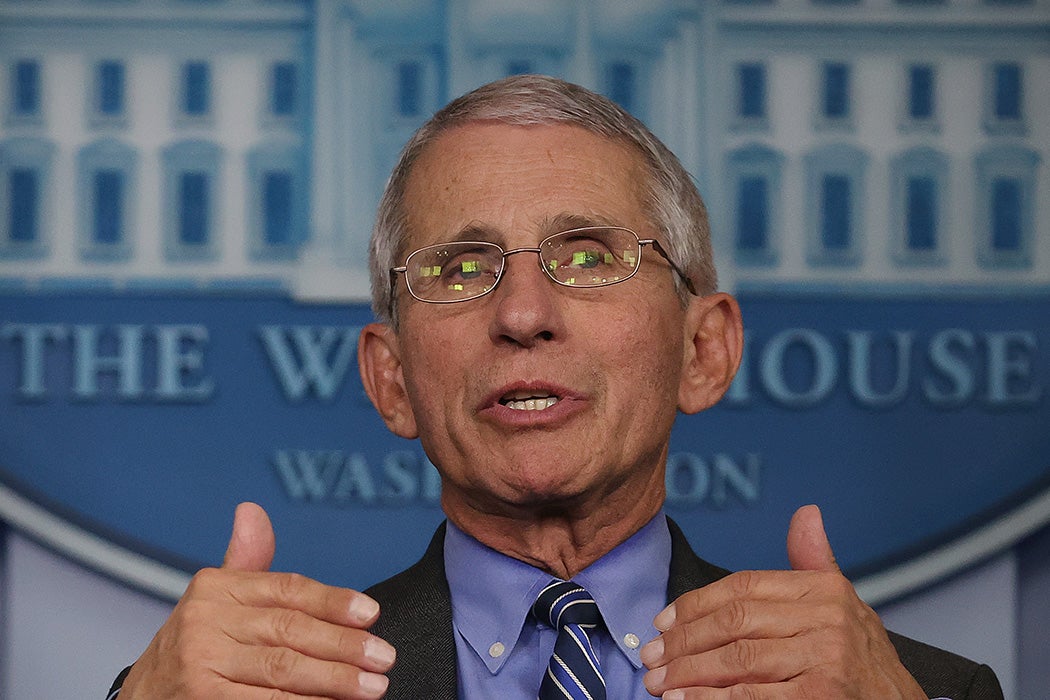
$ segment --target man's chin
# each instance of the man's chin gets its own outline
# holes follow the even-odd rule
[[[556,481],[548,480],[544,481],[534,480],[527,483],[518,483],[508,486],[503,494],[503,502],[508,508],[518,509],[532,516],[545,517],[556,517],[561,513],[579,512],[586,499],[595,493],[594,487],[574,482],[568,482],[563,479]]]
[[[446,489],[444,494],[446,507],[454,504],[467,506],[479,512],[515,518],[553,517],[562,512],[570,512],[579,507],[588,491],[581,485],[549,480],[529,480],[476,485],[464,498],[456,498],[456,494]]]

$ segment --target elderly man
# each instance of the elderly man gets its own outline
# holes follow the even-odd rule
[[[706,214],[699,195],[677,159],[639,122],[604,98],[559,80],[526,75],[490,84],[454,101],[426,124],[407,145],[382,200],[371,251],[374,310],[380,322],[364,328],[358,348],[365,389],[391,431],[406,438],[418,438],[442,476],[442,506],[448,518],[419,564],[363,594],[268,570],[275,537],[259,506],[240,505],[224,566],[200,572],[144,654],[124,676],[120,698],[208,697],[239,698],[752,698],[1000,698],[1001,692],[991,669],[887,632],[837,569],[816,507],[800,508],[789,526],[787,545],[793,571],[726,572],[697,558],[674,523],[662,514],[669,437],[676,412],[700,412],[722,398],[741,360],[742,326],[737,303],[716,289]]]

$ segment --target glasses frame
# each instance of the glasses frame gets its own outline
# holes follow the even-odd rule
[[[400,273],[406,275],[405,287],[413,298],[423,303],[438,304],[458,303],[480,298],[490,293],[497,288],[504,275],[506,268],[506,260],[509,256],[520,253],[536,253],[539,267],[551,281],[560,286],[576,289],[584,289],[604,287],[625,282],[634,276],[641,267],[641,253],[645,246],[651,246],[653,250],[663,257],[682,281],[691,294],[698,296],[693,282],[674,261],[662,246],[656,239],[642,239],[633,230],[619,226],[589,226],[560,231],[544,238],[536,247],[523,247],[507,250],[490,241],[478,241],[472,240],[445,242],[422,247],[406,256],[404,265],[390,268],[391,300],[391,316],[393,312],[397,278]],[[543,264],[542,247],[550,239],[567,234],[580,233],[606,229],[628,232],[637,242],[639,250],[639,259],[633,270],[627,275],[619,279],[602,282],[598,284],[580,285],[569,284],[560,280]],[[420,252],[449,245],[453,243],[472,244],[490,246],[500,251],[501,262],[492,285],[481,293],[461,298],[437,300],[422,298],[416,295],[407,279],[407,272],[412,258]]]

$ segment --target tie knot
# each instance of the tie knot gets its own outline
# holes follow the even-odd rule
[[[601,615],[593,598],[584,588],[571,581],[554,580],[541,591],[533,607],[534,614],[540,620],[559,630],[566,625],[573,624],[588,627],[593,627],[602,623]]]

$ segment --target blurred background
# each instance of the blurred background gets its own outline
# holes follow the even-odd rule
[[[272,514],[279,539],[275,567],[361,588],[415,561],[440,518],[437,476],[418,445],[389,437],[363,397],[354,360],[357,331],[370,320],[365,247],[379,193],[405,139],[445,101],[490,80],[516,73],[555,74],[604,93],[643,120],[679,155],[709,204],[722,287],[741,298],[748,338],[746,363],[722,405],[676,425],[668,471],[668,513],[681,523],[701,556],[733,568],[786,566],[783,538],[791,512],[807,501],[821,504],[839,561],[891,628],[993,665],[1009,698],[1050,698],[1050,222],[1046,166],[1050,137],[1050,1],[1029,0],[0,0],[0,698],[103,697],[113,676],[143,650],[195,569],[221,560],[235,503],[255,499]]]

